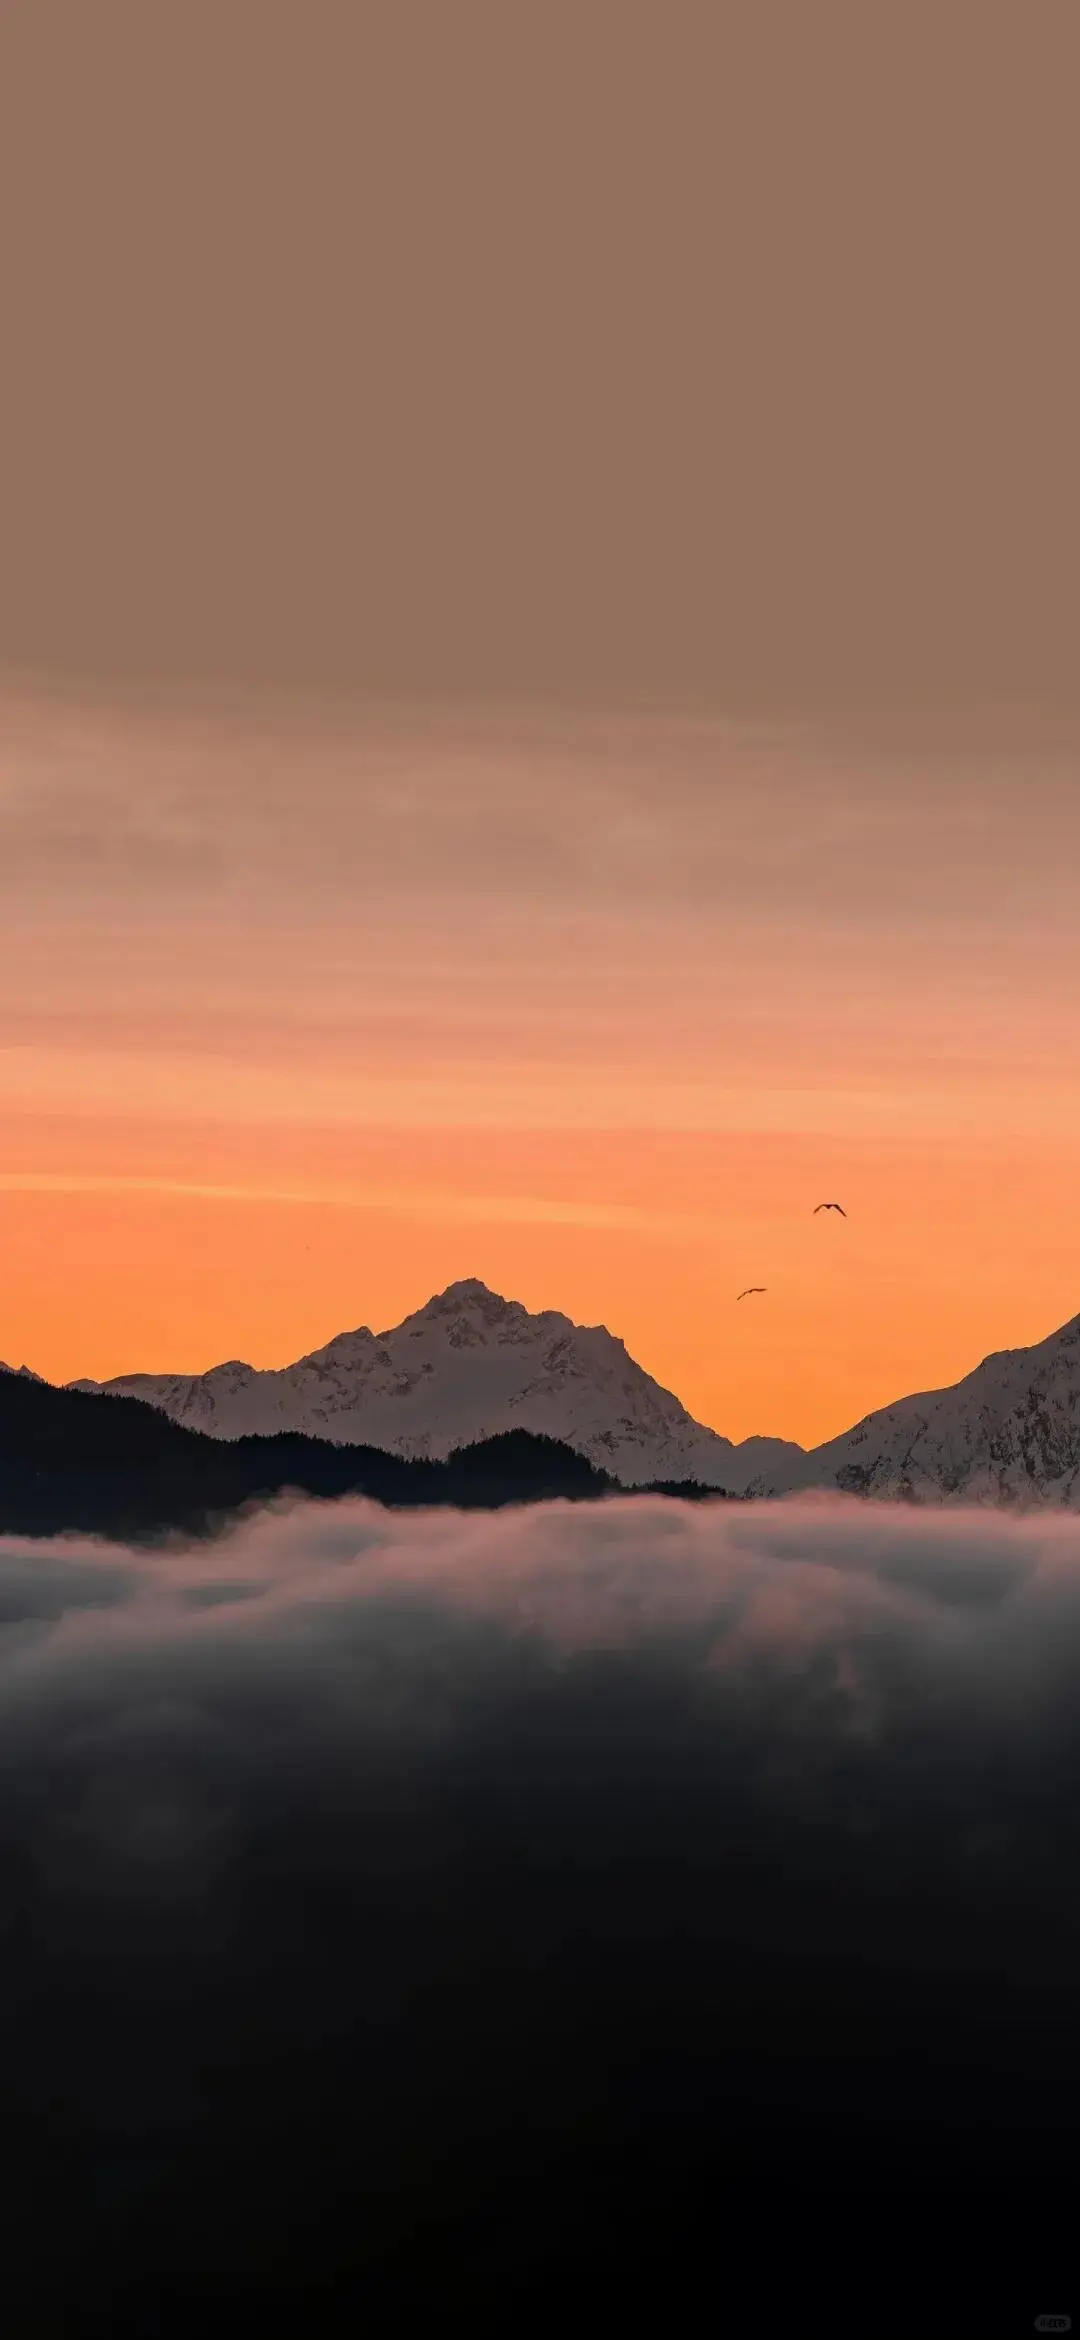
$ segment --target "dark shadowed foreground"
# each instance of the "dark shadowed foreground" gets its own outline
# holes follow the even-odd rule
[[[410,1459],[366,1445],[347,1445],[293,1432],[221,1440],[175,1422],[155,1405],[125,1396],[95,1395],[63,1388],[0,1367],[0,1531],[44,1537],[75,1529],[90,1535],[156,1541],[168,1530],[211,1535],[234,1523],[237,1511],[286,1492],[323,1498],[362,1494],[390,1507],[449,1505],[470,1509],[556,1498],[592,1499],[618,1488],[618,1482],[562,1442],[517,1429],[459,1448],[445,1460]],[[695,1487],[696,1496],[719,1492]]]
[[[1079,2311],[1074,2168],[1080,2029],[1080,1523],[916,1514],[831,1501],[730,1508],[619,1498],[484,1514],[392,1514],[366,1502],[275,1504],[215,1544],[136,1551],[68,1539],[0,1542],[0,2037],[12,2173],[3,2196],[6,2326],[22,2334],[354,2333],[447,2328],[506,2331],[646,2312],[657,2329],[707,2329],[993,2337],[1031,2331],[1037,2314]]]

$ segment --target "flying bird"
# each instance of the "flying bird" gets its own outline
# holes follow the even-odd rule
[[[815,1207],[813,1215],[822,1210],[834,1210],[846,1217],[847,1213],[839,1203],[835,1202],[825,1202]]]
[[[758,1293],[762,1293],[766,1291],[767,1287],[748,1287],[736,1297],[738,1299]]]

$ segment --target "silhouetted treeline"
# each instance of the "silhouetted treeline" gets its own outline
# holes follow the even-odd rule
[[[223,1441],[185,1427],[142,1400],[67,1390],[0,1371],[0,1531],[46,1535],[71,1530],[129,1538],[152,1536],[171,1529],[198,1534],[214,1533],[238,1511],[288,1490],[326,1499],[357,1493],[393,1507],[445,1505],[482,1509],[559,1497],[581,1501],[624,1491],[573,1448],[520,1429],[459,1449],[445,1461],[408,1460],[374,1447],[341,1445],[293,1432]],[[689,1495],[715,1492],[688,1484],[649,1491]]]
[[[658,1495],[681,1500],[697,1501],[704,1500],[733,1500],[726,1490],[692,1480],[676,1481],[657,1481],[631,1491],[636,1493]]]

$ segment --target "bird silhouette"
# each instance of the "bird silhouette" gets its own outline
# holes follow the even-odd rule
[[[738,1299],[758,1293],[762,1293],[766,1291],[767,1287],[748,1287],[736,1297]]]
[[[826,1202],[816,1206],[812,1215],[816,1215],[820,1210],[834,1210],[846,1217],[847,1213],[839,1203],[835,1202]]]

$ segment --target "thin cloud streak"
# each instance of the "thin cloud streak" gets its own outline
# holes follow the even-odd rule
[[[658,1220],[629,1206],[553,1201],[542,1197],[470,1196],[451,1192],[412,1194],[400,1187],[370,1190],[319,1188],[285,1190],[258,1185],[234,1186],[135,1176],[22,1171],[0,1173],[0,1191],[31,1194],[163,1195],[248,1204],[259,1203],[382,1211],[470,1223],[544,1224],[628,1228],[657,1228],[669,1223],[682,1232],[684,1222]]]
[[[736,1085],[705,1072],[697,1077],[642,1063],[636,1073],[553,1061],[463,1064],[452,1074],[417,1068],[286,1066],[178,1052],[165,1061],[154,1051],[0,1047],[0,1077],[9,1111],[82,1114],[91,1119],[140,1111],[173,1122],[198,1119],[243,1125],[522,1129],[641,1130],[646,1097],[650,1129],[674,1132],[754,1131],[861,1138],[890,1135],[1003,1137],[1021,1109],[1033,1143],[1077,1135],[1078,1117],[1075,1082],[1034,1069],[1027,1077],[838,1085],[827,1076],[799,1083],[764,1069]]]

